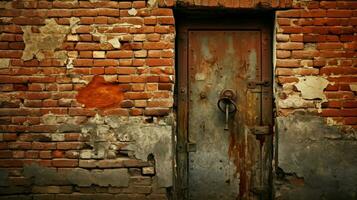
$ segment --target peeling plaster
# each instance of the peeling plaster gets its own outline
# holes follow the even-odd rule
[[[10,59],[6,58],[2,58],[1,60],[0,58],[0,69],[3,68],[8,68],[10,64]]]
[[[45,58],[45,53],[52,54],[52,58],[57,58],[63,61],[63,64],[67,58],[66,51],[55,52],[62,44],[66,37],[66,35],[70,33],[72,27],[73,27],[79,22],[79,18],[71,18],[70,22],[70,26],[60,25],[56,23],[55,19],[46,19],[45,22],[46,25],[39,28],[39,33],[34,33],[31,26],[23,26],[21,27],[24,33],[23,37],[25,44],[25,48],[23,52],[22,59],[26,61],[34,58],[34,57],[41,61]]]
[[[100,43],[104,45],[109,44],[113,47],[117,49],[121,49],[121,45],[120,41],[125,39],[123,38],[129,34],[125,33],[113,33],[112,30],[117,27],[128,27],[141,28],[141,25],[136,25],[128,23],[119,23],[117,24],[113,24],[109,26],[105,25],[92,25],[93,31],[90,33],[94,36],[99,38],[100,42]],[[130,12],[133,14],[136,12],[132,11]]]
[[[329,81],[322,77],[312,76],[305,76],[307,77],[299,78],[299,82],[295,84],[295,85],[300,92],[301,90],[302,98],[311,100],[316,99],[320,99],[324,102],[328,101],[327,100],[325,95],[323,92],[323,91],[327,86],[329,83]]]
[[[280,99],[278,102],[278,107],[281,108],[300,108],[313,107],[315,106],[313,102],[303,99],[300,95],[296,94],[292,95],[290,95],[285,99]]]
[[[299,82],[295,84],[296,87],[301,93],[302,98],[309,100],[314,100],[319,99],[322,101],[316,101],[316,106],[318,110],[318,112],[322,112],[321,108],[321,104],[328,101],[324,93],[324,89],[326,88],[329,83],[329,81],[322,77],[312,76],[308,76],[300,78],[299,77]]]

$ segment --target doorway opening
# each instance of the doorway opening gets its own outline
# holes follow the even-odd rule
[[[273,139],[272,68],[272,38],[273,16],[272,12],[255,11],[217,10],[182,10],[178,9],[175,13],[177,31],[176,50],[176,81],[177,129],[175,193],[175,199],[187,199],[191,200],[206,199],[234,200],[270,199],[272,186],[271,179],[273,150],[272,145]]]

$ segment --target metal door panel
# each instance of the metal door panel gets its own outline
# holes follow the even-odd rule
[[[261,120],[261,91],[249,90],[247,86],[249,81],[261,80],[261,32],[257,30],[194,30],[188,32],[188,86],[189,90],[188,139],[189,143],[196,143],[196,151],[188,153],[188,177],[189,199],[194,200],[204,199],[209,200],[229,200],[247,198],[250,194],[249,190],[260,181],[257,168],[260,164],[259,140],[249,131],[256,125],[260,125]],[[230,116],[229,125],[229,130],[224,130],[225,115],[218,109],[217,104],[220,93],[223,89],[233,89],[237,95],[235,102],[238,108],[236,113]]]

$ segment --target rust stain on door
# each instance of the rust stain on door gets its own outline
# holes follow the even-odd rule
[[[261,82],[269,76],[262,68],[268,55],[262,55],[264,39],[261,29],[236,29],[212,28],[196,29],[186,29],[185,35],[188,47],[183,50],[188,57],[182,56],[188,70],[182,73],[187,78],[181,78],[188,90],[187,97],[187,136],[183,135],[189,144],[196,144],[195,151],[189,151],[187,155],[187,178],[188,192],[187,199],[193,200],[204,199],[212,199],[231,200],[236,199],[247,200],[262,198],[268,178],[266,168],[269,158],[263,136],[257,137],[252,131],[252,127],[261,126],[265,123],[263,109],[271,109],[271,107],[263,108],[264,95],[263,86],[259,85],[255,88],[251,89],[250,82]],[[228,130],[225,130],[225,123],[226,115],[217,106],[217,102],[220,98],[220,93],[226,89],[231,89],[236,95],[234,102],[238,110],[228,115]],[[184,104],[186,98],[180,98]],[[184,109],[181,113],[185,113]]]

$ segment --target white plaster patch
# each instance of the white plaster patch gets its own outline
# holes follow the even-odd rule
[[[73,63],[74,58],[69,58],[67,61],[66,68],[69,69],[73,69],[74,68]]]
[[[357,92],[357,83],[352,83],[348,86],[350,86],[351,91]]]
[[[300,96],[296,94],[292,95],[289,95],[286,99],[280,100],[278,102],[278,107],[281,108],[299,108],[314,107],[314,103],[310,101],[304,99]]]
[[[120,49],[121,45],[119,39],[120,38],[115,38],[108,40],[108,44],[109,42],[114,48],[119,49]]]
[[[158,0],[148,0],[147,3],[149,8],[159,7],[158,6]]]
[[[132,9],[128,10],[128,14],[132,16],[135,16],[137,14],[137,10],[134,8],[130,8]]]
[[[323,91],[327,86],[329,83],[329,81],[322,77],[312,76],[307,76],[305,77],[299,78],[299,82],[295,84],[295,85],[299,91],[301,91],[302,98],[310,100],[317,99],[321,99],[323,103],[327,101],[325,94],[323,92]]]
[[[330,126],[343,125],[343,123],[337,121],[330,117],[326,118],[326,124]]]
[[[0,68],[8,68],[10,64],[10,59],[4,58],[2,59],[0,59]]]

